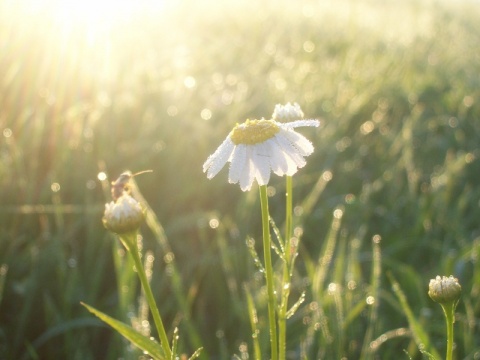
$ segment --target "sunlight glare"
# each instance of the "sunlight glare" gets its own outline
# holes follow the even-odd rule
[[[64,1],[52,1],[53,9],[52,14],[56,19],[66,23],[78,22],[90,25],[106,24],[107,23],[127,21],[136,16],[146,13],[160,11],[164,6],[166,1],[160,0],[93,0],[68,0]]]

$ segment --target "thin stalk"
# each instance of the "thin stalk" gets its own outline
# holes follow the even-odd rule
[[[271,360],[277,360],[278,357],[276,321],[275,306],[276,301],[275,300],[274,284],[273,269],[271,257],[271,247],[270,230],[269,217],[268,204],[267,189],[266,185],[260,185],[260,194],[262,218],[263,241],[265,268],[268,296],[268,311],[270,330],[271,356]]]
[[[286,180],[286,212],[284,246],[284,261],[282,285],[282,298],[278,316],[279,338],[279,359],[284,360],[286,357],[286,333],[287,329],[286,322],[286,317],[288,304],[288,300],[290,292],[291,257],[290,244],[293,229],[292,220],[292,177],[287,175]]]
[[[452,360],[453,358],[453,330],[455,305],[454,302],[450,302],[446,304],[441,304],[445,314],[447,331],[447,341],[446,360]]]
[[[128,244],[127,248],[134,261],[140,281],[144,290],[147,301],[153,316],[154,321],[166,358],[167,359],[172,359],[172,353],[164,326],[158,309],[147,277],[139,254],[136,239],[136,233],[129,233],[127,239],[122,239],[124,244]]]

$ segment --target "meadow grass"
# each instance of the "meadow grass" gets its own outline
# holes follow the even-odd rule
[[[454,274],[464,288],[455,323],[456,359],[480,359],[480,207],[480,147],[480,10],[475,3],[461,3],[454,7],[441,2],[343,1],[332,3],[303,2],[233,2],[205,8],[186,1],[161,17],[149,16],[139,25],[92,40],[94,48],[80,32],[60,32],[45,14],[5,0],[0,1],[0,181],[1,185],[0,224],[0,359],[141,359],[142,354],[82,308],[82,301],[141,330],[146,323],[145,303],[132,270],[133,265],[118,242],[102,226],[101,220],[111,181],[125,170],[154,170],[135,179],[152,212],[142,230],[144,259],[150,259],[152,289],[170,337],[178,326],[180,352],[191,354],[202,344],[204,359],[224,359],[268,354],[267,300],[264,279],[251,254],[261,254],[261,223],[258,191],[246,193],[227,183],[225,171],[209,181],[202,172],[202,163],[234,126],[248,118],[270,117],[276,103],[298,102],[307,116],[321,118],[321,127],[308,133],[316,149],[305,168],[295,176],[293,229],[300,242],[291,285],[290,306],[304,295],[304,301],[287,323],[287,359],[362,359],[425,358],[420,349],[442,358],[446,345],[441,309],[427,296],[429,278]],[[278,228],[283,230],[285,185],[281,179],[272,179],[268,189],[270,214]],[[281,261],[273,263],[280,275]],[[109,175],[100,182],[98,173]]]

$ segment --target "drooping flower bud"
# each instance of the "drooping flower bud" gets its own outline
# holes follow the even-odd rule
[[[434,279],[430,279],[428,294],[432,300],[441,304],[452,303],[456,303],[460,299],[461,291],[461,286],[456,278],[451,275],[450,277],[442,276],[443,277],[438,276]]]
[[[139,203],[135,199],[125,192],[114,202],[106,203],[104,216],[102,220],[105,227],[109,230],[119,235],[132,232],[137,231],[144,220],[144,213]]]

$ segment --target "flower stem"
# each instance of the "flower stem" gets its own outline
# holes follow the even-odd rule
[[[122,235],[122,241],[132,257],[134,261],[136,269],[146,296],[153,318],[165,355],[168,360],[172,358],[172,351],[171,351],[167,335],[158,309],[149,283],[139,254],[136,239],[136,233],[130,233],[127,238]]]
[[[446,320],[447,332],[447,343],[446,360],[452,360],[453,358],[453,330],[454,318],[455,306],[454,301],[443,304],[441,304],[445,315]]]
[[[284,261],[282,287],[282,298],[279,313],[278,326],[279,324],[279,359],[284,360],[286,357],[286,318],[288,303],[288,299],[290,292],[290,269],[291,261],[290,242],[292,234],[292,177],[287,175],[286,180],[286,219],[284,243]]]
[[[274,288],[274,284],[273,269],[271,257],[271,247],[270,230],[269,217],[268,204],[267,189],[266,185],[260,185],[260,193],[262,217],[263,241],[265,268],[267,286],[268,296],[268,311],[270,330],[271,356],[271,360],[277,360],[278,358],[277,338],[276,321],[276,316],[275,312],[276,302]]]

